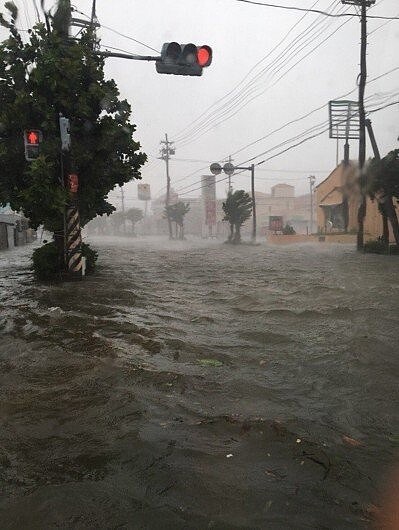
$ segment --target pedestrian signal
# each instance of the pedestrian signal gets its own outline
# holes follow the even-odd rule
[[[33,130],[29,129],[24,131],[24,139],[25,159],[28,161],[32,161],[38,158],[40,153],[40,144],[42,140],[42,132],[39,130]]]

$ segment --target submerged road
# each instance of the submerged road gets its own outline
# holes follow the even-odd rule
[[[358,254],[347,246],[232,247],[216,242],[170,242],[158,240],[116,240],[112,238],[94,241],[100,252],[97,274],[80,283],[51,285],[36,284],[28,270],[31,247],[0,254],[0,526],[2,530],[93,529],[368,529],[383,488],[385,474],[398,460],[399,289],[399,258]]]

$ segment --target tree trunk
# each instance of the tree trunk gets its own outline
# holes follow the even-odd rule
[[[234,243],[239,244],[241,240],[240,225],[241,224],[236,224],[235,226],[235,230]]]
[[[234,224],[230,223],[230,233],[228,237],[228,241],[231,242],[233,241],[234,235]]]

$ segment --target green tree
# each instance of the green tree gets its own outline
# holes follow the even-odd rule
[[[143,215],[143,210],[142,210],[138,208],[132,208],[128,210],[127,210],[125,214],[125,218],[131,223],[132,227],[132,234],[135,235],[135,227],[136,223],[142,220],[144,216]]]
[[[119,212],[114,212],[110,217],[110,219],[112,226],[114,234],[118,234],[122,233],[125,229],[125,224],[126,216],[124,212],[118,211]],[[123,225],[123,230],[122,228]]]
[[[72,170],[79,175],[78,202],[82,227],[97,215],[110,214],[116,209],[107,201],[107,194],[116,186],[133,180],[146,160],[146,155],[140,152],[140,144],[132,138],[136,128],[131,122],[131,108],[127,100],[121,100],[114,80],[104,80],[104,59],[93,52],[93,35],[90,30],[83,31],[79,42],[67,37],[70,14],[70,1],[59,0],[58,8],[53,17],[46,13],[46,24],[37,24],[28,34],[27,40],[23,40],[16,26],[18,12],[13,2],[7,2],[8,16],[0,15],[0,24],[9,29],[9,37],[0,44],[0,204],[10,203],[14,211],[22,210],[34,229],[40,225],[51,232],[62,234],[64,210],[69,198],[63,184],[60,152],[59,113],[70,119],[72,144],[71,150]],[[25,162],[22,130],[36,127],[44,132],[40,157],[32,163]]]
[[[176,231],[176,239],[184,240],[184,219],[185,215],[189,212],[190,208],[190,204],[179,201],[180,202],[165,207],[164,212],[164,217],[168,219],[168,214],[171,221],[175,223]]]
[[[229,222],[230,226],[230,234],[228,240],[229,243],[237,244],[241,242],[241,227],[244,222],[251,217],[252,211],[252,200],[248,193],[243,190],[237,190],[234,192],[229,191],[226,201],[223,204],[223,209],[225,216],[223,220]]]
[[[368,192],[371,198],[378,200],[380,212],[387,217],[391,225],[393,234],[397,245],[399,246],[399,226],[397,214],[393,199],[399,200],[399,148],[390,152],[383,159],[371,159],[368,165],[367,172]]]

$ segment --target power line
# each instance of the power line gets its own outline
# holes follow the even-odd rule
[[[329,130],[329,124],[328,127],[314,134],[305,138],[293,145],[288,147],[285,149],[255,164],[258,167],[266,162],[278,157],[295,148],[315,138],[320,136]],[[392,106],[395,105],[399,105],[399,100],[394,102],[388,103],[375,109],[368,111],[367,114],[372,114]],[[208,185],[203,185],[198,188],[192,189],[180,194],[181,195],[187,195],[188,193],[192,193],[201,189]],[[225,180],[229,177],[225,177],[215,182],[220,182]],[[242,172],[240,172],[234,175],[236,176]]]
[[[301,11],[302,12],[320,14],[327,17],[339,18],[340,17],[358,17],[357,13],[352,13],[332,14],[325,11],[309,8],[302,8],[294,6],[288,6],[266,3],[258,1],[252,0],[234,0],[234,1],[243,3],[256,5],[266,7],[277,8],[285,10]],[[390,17],[374,15],[375,16],[371,15],[367,18],[390,20],[398,20],[399,17]]]
[[[231,154],[234,155],[242,151],[258,142],[267,138],[289,126],[293,124],[301,121],[305,119],[316,112],[325,108],[328,103],[324,103],[324,104],[316,108],[304,115],[296,119],[290,121],[286,123],[282,126],[272,131],[267,135],[264,136],[238,150]],[[368,84],[370,84],[377,81],[386,76],[394,72],[399,70],[399,66],[392,69],[371,79]],[[208,165],[195,171],[181,178],[173,183],[175,184],[184,180],[195,174],[208,169]],[[352,90],[334,99],[340,99],[344,98],[348,96],[356,90],[356,88]],[[374,97],[378,97],[378,93],[373,95],[366,98],[369,100]],[[253,159],[248,160],[240,163],[239,165],[244,164],[252,160]],[[227,157],[225,157],[218,161],[219,162],[223,161]],[[195,185],[197,182],[190,184],[191,185]]]
[[[160,51],[141,41],[125,34],[124,34],[113,28],[100,23],[100,27],[104,28],[116,34],[143,46],[159,54],[161,53]],[[73,7],[73,11],[82,15],[91,20],[91,17],[89,16],[85,13],[79,10],[74,6]]]
[[[193,124],[199,120],[205,115],[213,108],[226,98],[235,92],[247,79],[250,74],[280,46],[286,39],[295,28],[307,15],[305,14],[292,26],[284,36],[280,42],[269,52],[264,56],[253,66],[250,69],[242,79],[226,94],[220,98],[201,113],[197,118],[192,121],[185,127],[174,135],[172,136],[175,138],[179,137],[185,131]],[[312,6],[317,5],[318,0]]]
[[[264,89],[258,94],[242,105],[234,112],[219,122],[215,124],[211,124],[203,133],[198,135],[197,138],[201,136],[213,128],[219,126],[226,121],[233,117],[255,99],[256,99],[272,88],[284,77],[290,73],[293,69],[310,55],[314,52],[319,49],[320,45],[328,40],[340,29],[351,20],[347,20],[332,33],[327,36],[321,43],[316,44],[314,48],[293,65],[276,80],[272,85],[268,86]],[[187,145],[192,142],[187,142],[183,145]],[[296,53],[292,56],[295,57]],[[281,69],[280,68],[277,72]]]
[[[250,96],[257,88],[251,86],[270,70],[273,72],[275,64],[283,58],[282,65],[291,59],[292,48],[303,39],[313,34],[316,30],[318,25],[326,23],[322,21],[315,20],[290,41],[290,43],[270,62],[259,72],[255,74],[253,78],[248,81],[248,75],[258,66],[272,55],[277,49],[281,47],[287,38],[307,15],[303,15],[290,29],[272,50],[265,55],[246,75],[236,86],[234,89],[220,99],[216,104],[231,96],[227,101],[221,105],[208,116],[201,120],[201,116],[206,116],[215,105],[212,105],[195,120],[191,122],[193,126],[190,129],[190,124],[185,128],[187,132],[183,133],[184,130],[174,136],[177,143],[187,139],[191,136],[197,136],[204,127],[212,128],[212,123],[222,118],[229,112],[242,103],[239,99],[244,99]],[[339,4],[339,0],[334,0],[330,5],[328,9],[335,9]],[[246,82],[243,88],[237,94],[230,96],[239,88],[245,80]],[[284,55],[287,50],[291,51],[288,57]]]
[[[222,124],[233,117],[255,99],[256,99],[275,86],[281,79],[287,75],[299,64],[315,51],[318,50],[321,45],[328,40],[341,28],[351,20],[349,18],[335,30],[319,43],[314,46],[309,52],[298,60],[295,64],[291,66],[272,84],[263,89],[262,91],[246,101],[239,101],[236,103],[232,102],[232,107],[223,112],[216,118],[209,117],[202,125],[196,127],[195,131],[191,133],[194,139],[186,141],[182,146],[180,143],[180,148],[184,147],[205,134],[212,129]],[[269,75],[276,75],[281,69],[310,44],[314,44],[314,39],[320,36],[323,32],[323,29],[317,33],[319,34],[313,35],[300,49],[294,48],[295,53],[290,49],[291,45],[288,45],[285,50],[289,49],[290,52],[288,56],[277,69],[273,67]],[[245,96],[249,96],[258,89],[254,87]],[[269,67],[267,67],[258,75],[263,75],[265,70]],[[238,109],[234,111],[234,107],[240,105]],[[298,37],[293,41],[294,44]],[[221,121],[216,122],[217,118]],[[229,116],[224,117],[227,113]],[[200,130],[205,128],[205,130]]]

